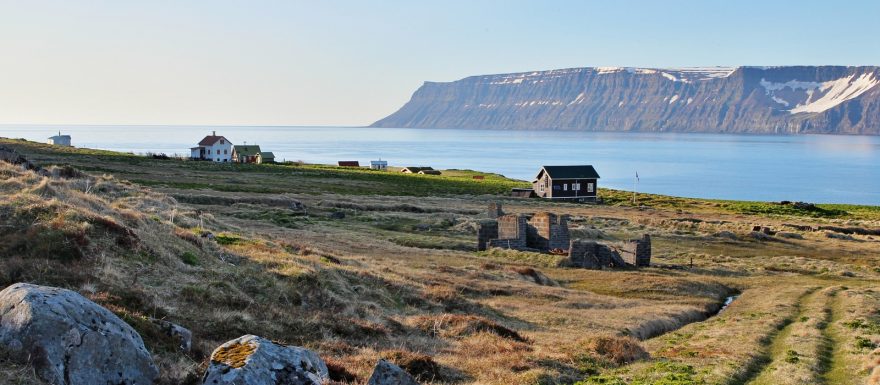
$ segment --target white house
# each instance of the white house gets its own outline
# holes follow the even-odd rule
[[[57,136],[53,136],[48,138],[47,143],[52,145],[65,146],[71,146],[71,135],[61,135],[60,130]]]
[[[370,166],[370,168],[374,170],[387,171],[387,165],[388,167],[387,161],[384,161],[380,159],[381,160],[372,160]]]
[[[212,131],[212,135],[207,136],[199,142],[197,147],[191,147],[191,158],[195,160],[208,160],[216,162],[232,162],[232,143],[227,139],[225,137],[216,135],[216,131]]]

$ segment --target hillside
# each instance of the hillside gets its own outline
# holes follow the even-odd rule
[[[474,76],[451,82],[427,82],[416,91],[409,102],[389,116],[374,123],[375,127],[461,128],[479,129],[688,132],[773,134],[777,133],[880,134],[880,67],[792,66],[788,67],[689,68],[663,69],[606,67],[567,69],[522,73]]]
[[[377,358],[388,358],[416,376],[422,384],[691,384],[726,383],[843,385],[866,380],[874,368],[871,351],[880,341],[880,239],[851,229],[880,229],[880,214],[876,207],[825,205],[805,208],[757,202],[723,202],[639,194],[643,207],[628,207],[629,194],[601,189],[606,205],[569,204],[503,197],[502,192],[522,183],[491,174],[482,182],[469,178],[474,172],[450,172],[448,177],[409,175],[313,165],[242,165],[155,159],[105,151],[57,147],[17,140],[0,139],[0,146],[14,149],[48,171],[37,172],[0,162],[0,288],[23,281],[72,289],[109,309],[138,330],[160,369],[160,384],[199,384],[211,351],[221,343],[248,333],[316,350],[328,364],[335,383],[364,385]],[[569,215],[574,237],[603,240],[630,239],[649,232],[654,242],[653,267],[638,269],[585,270],[561,266],[557,254],[497,250],[476,252],[476,223],[486,219],[489,202],[501,202],[508,213],[546,211]],[[183,353],[150,322],[151,317],[169,321],[193,330],[193,350]],[[0,383],[42,384],[27,367],[12,361],[0,346]],[[752,233],[754,225],[776,229],[776,236]],[[713,317],[722,302],[732,295],[739,295],[727,309]]]

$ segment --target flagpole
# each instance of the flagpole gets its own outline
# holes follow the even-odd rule
[[[636,188],[638,179],[638,175],[636,171],[636,177],[634,178],[633,187],[633,204],[635,207],[636,203]]]

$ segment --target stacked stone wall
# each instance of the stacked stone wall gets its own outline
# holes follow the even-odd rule
[[[502,204],[499,202],[490,202],[488,206],[488,214],[489,218],[494,219],[496,219],[504,215],[502,208]]]
[[[489,245],[490,241],[498,238],[498,221],[483,221],[479,223],[477,238],[477,247],[478,251],[482,251],[486,250]]]

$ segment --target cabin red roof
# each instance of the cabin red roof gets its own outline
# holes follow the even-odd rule
[[[359,162],[360,161],[338,161],[338,166],[343,167],[360,167]]]
[[[218,141],[221,139],[226,139],[222,136],[211,135],[207,136],[199,142],[199,146],[209,146],[213,145]]]

